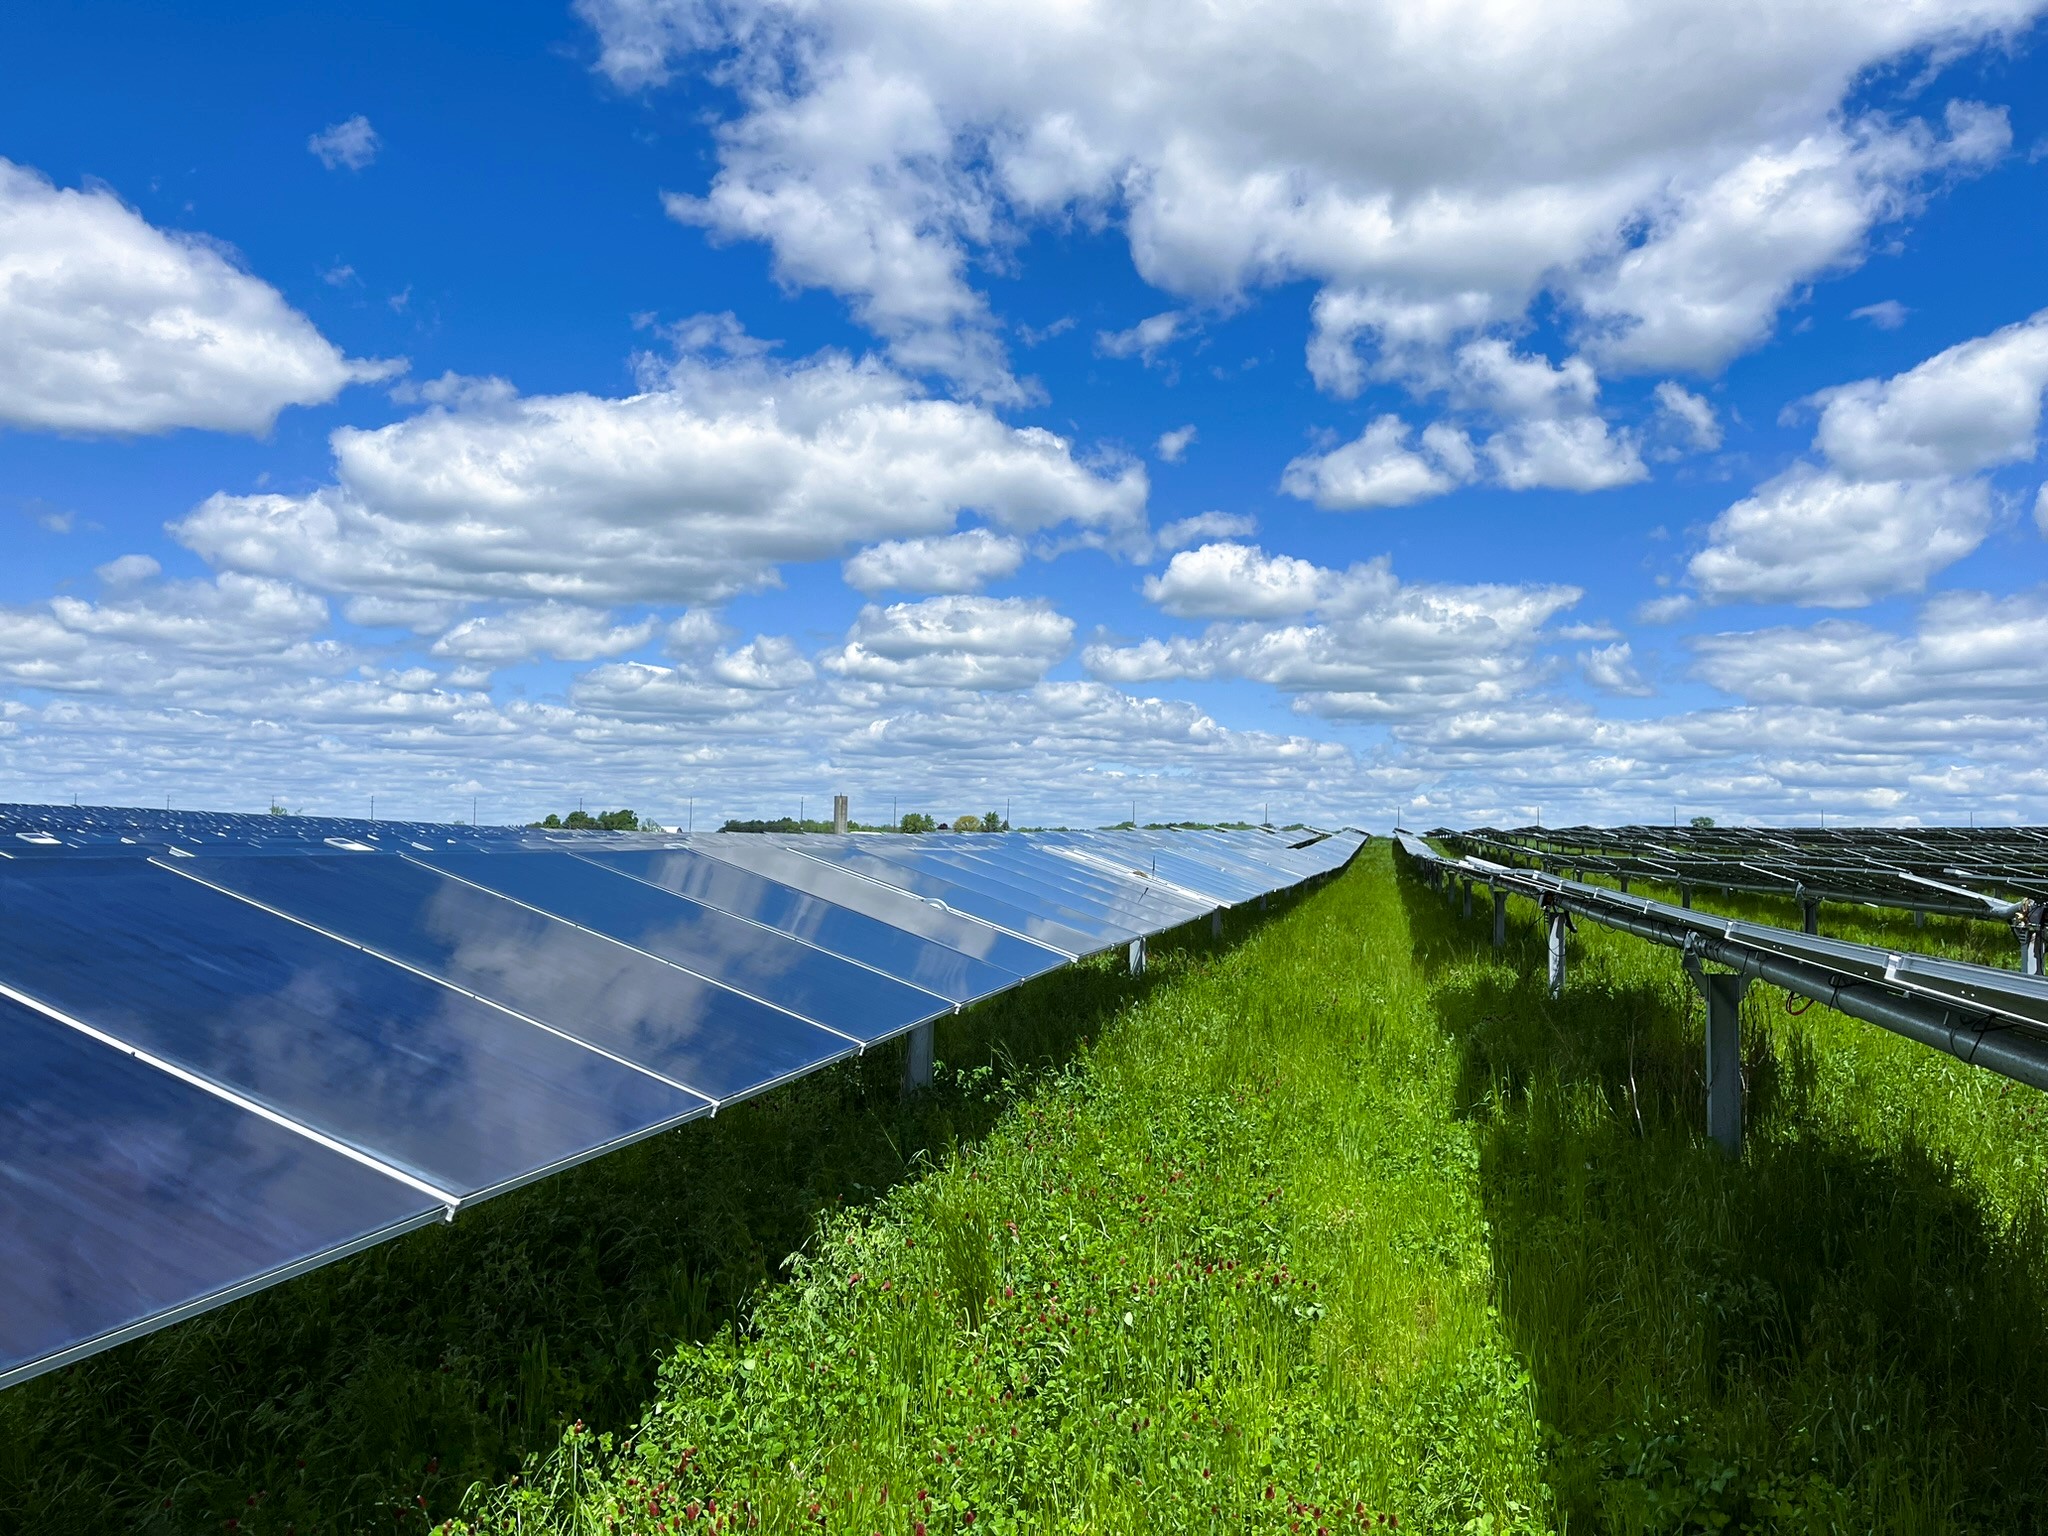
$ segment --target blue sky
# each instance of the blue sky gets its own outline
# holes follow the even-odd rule
[[[0,796],[310,810],[521,819],[583,799],[673,819],[784,812],[847,791],[858,815],[1010,802],[1020,823],[1259,814],[1359,821],[1722,819],[2043,820],[2048,622],[2039,436],[2048,347],[2048,86],[2034,4],[1435,4],[936,6],[901,0],[587,0],[574,6],[44,8],[0,25]]]

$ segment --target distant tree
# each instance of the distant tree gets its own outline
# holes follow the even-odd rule
[[[537,829],[593,831],[640,831],[640,821],[636,814],[628,809],[606,811],[593,816],[579,808],[563,817],[550,813],[541,821],[530,825]]]
[[[956,817],[952,824],[952,831],[966,833],[983,831],[983,820],[970,812]]]
[[[1711,816],[1697,815],[1690,818],[1690,824],[1692,828],[1705,830],[1714,828],[1715,822]]]
[[[996,812],[991,810],[981,817],[982,830],[990,832],[1006,832],[1010,830],[1009,823]]]
[[[934,818],[927,813],[917,812],[903,814],[900,824],[900,831],[905,834],[928,833],[937,830]]]

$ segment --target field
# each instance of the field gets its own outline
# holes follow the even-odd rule
[[[1159,943],[1141,979],[1099,963],[1045,979],[942,1028],[936,1089],[902,1105],[887,1052],[0,1397],[0,1529],[219,1531],[767,1531],[2026,1531],[2048,1525],[2048,1142],[2039,1095],[1763,987],[1745,1005],[1750,1141],[1731,1163],[1702,1136],[1700,1009],[1669,951],[1587,929],[1562,1001],[1544,997],[1540,934],[1519,905],[1506,957],[1375,843],[1343,877],[1228,929]],[[1824,929],[2010,962],[1995,930],[1826,909]],[[1784,922],[1787,912],[1740,900],[1724,907]]]

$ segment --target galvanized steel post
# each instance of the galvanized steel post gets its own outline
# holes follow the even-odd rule
[[[1743,1088],[1740,1063],[1740,1008],[1751,978],[1737,973],[1707,973],[1694,958],[1687,958],[1686,969],[1706,1002],[1706,1034],[1707,1132],[1726,1154],[1733,1156],[1740,1154],[1743,1126]]]
[[[1128,966],[1130,974],[1134,976],[1142,975],[1146,968],[1146,940],[1142,936],[1131,941],[1128,948]]]
[[[1496,886],[1492,891],[1493,903],[1493,928],[1492,941],[1494,954],[1498,955],[1504,951],[1506,941],[1507,919],[1507,891]]]
[[[908,1034],[903,1079],[903,1091],[906,1096],[931,1085],[933,1078],[935,1023],[928,1021],[913,1028]]]
[[[1568,913],[1561,907],[1551,907],[1546,913],[1548,924],[1548,979],[1549,995],[1553,998],[1561,997],[1566,983],[1566,937],[1569,927]]]

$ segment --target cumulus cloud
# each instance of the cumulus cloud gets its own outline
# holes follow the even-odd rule
[[[1842,472],[1866,478],[1914,478],[1964,474],[2033,458],[2039,438],[2043,390],[2048,387],[2048,310],[2019,323],[1955,346],[1890,379],[1869,379],[1821,392],[1813,398],[1823,407],[1814,444]]]
[[[1978,548],[1993,526],[1998,506],[1984,471],[2033,459],[2038,447],[2044,389],[2048,389],[2048,310],[2029,319],[1948,349],[1899,374],[1824,390],[1812,398],[1822,408],[1814,442],[1826,466],[1801,461],[1716,518],[1704,549],[1691,560],[1687,575],[1709,601],[1788,601],[1835,607],[1859,606],[1889,594],[1922,590],[1932,575]]]
[[[1581,670],[1589,684],[1603,693],[1625,697],[1647,697],[1655,693],[1642,678],[1634,663],[1631,644],[1624,641],[1588,649],[1580,653],[1578,659]]]
[[[1016,689],[1038,682],[1070,649],[1074,625],[1043,599],[942,596],[917,602],[863,607],[842,648],[824,657],[825,668],[841,677],[917,688]]]
[[[809,681],[815,676],[814,668],[790,638],[779,636],[758,636],[745,646],[721,652],[715,656],[707,670],[713,679],[730,687],[758,692],[786,691]]]
[[[842,565],[844,579],[857,590],[871,594],[889,590],[929,593],[960,593],[976,591],[989,582],[1014,575],[1024,562],[1025,548],[1021,540],[977,528],[941,537],[888,541],[860,551]]]
[[[1151,637],[1129,646],[1100,641],[1084,650],[1083,662],[1094,676],[1117,683],[1238,677],[1264,683],[1294,698],[1296,708],[1329,716],[1368,719],[1411,718],[1512,697],[1541,681],[1534,653],[1548,621],[1580,599],[1579,589],[1559,586],[1403,584],[1385,557],[1340,571],[1248,546],[1219,544],[1176,555],[1165,572],[1147,582],[1147,595],[1172,614],[1218,619],[1198,636]]]
[[[721,130],[716,171],[704,191],[671,196],[671,213],[723,237],[768,241],[784,280],[840,292],[908,367],[934,367],[979,388],[1008,380],[996,324],[971,274],[981,259],[1005,260],[1032,225],[1078,218],[1119,228],[1144,279],[1192,303],[1229,302],[1251,287],[1305,279],[1322,286],[1310,359],[1320,381],[1350,391],[1386,349],[1514,321],[1545,292],[1567,304],[1600,361],[1643,369],[1714,367],[1768,335],[1778,310],[1804,283],[1857,260],[1873,228],[1907,214],[1932,179],[1983,167],[2007,142],[2004,119],[1983,107],[1951,106],[1941,126],[1843,115],[1843,99],[1880,64],[1932,48],[1946,57],[2014,33],[2034,15],[2035,0],[1963,0],[1957,4],[1671,0],[1631,7],[1555,7],[1509,18],[1476,0],[1429,8],[1336,0],[1208,7],[1195,20],[1175,8],[1082,3],[1048,13],[1015,0],[964,8],[869,0],[819,7],[796,0],[579,0],[599,42],[599,68],[624,89],[650,88],[700,52],[742,105]]]
[[[1257,519],[1249,515],[1209,511],[1165,523],[1155,531],[1153,543],[1156,551],[1166,553],[1205,541],[1249,536],[1257,532]]]
[[[876,363],[827,354],[789,365],[755,357],[680,360],[634,397],[473,395],[376,430],[343,429],[332,436],[336,482],[307,494],[215,495],[172,528],[177,537],[217,565],[291,578],[324,589],[402,599],[555,599],[597,605],[626,601],[709,603],[774,582],[779,563],[833,558],[864,542],[943,536],[967,507],[1015,534],[1059,528],[1082,542],[1142,546],[1147,482],[1142,467],[1084,465],[1068,442],[1043,429],[1009,427],[983,407],[923,397],[904,377]]]
[[[1688,448],[1694,451],[1710,452],[1721,447],[1723,433],[1712,404],[1702,396],[1688,390],[1673,381],[1666,380],[1657,384],[1654,395],[1660,414]]]
[[[1156,361],[1162,351],[1186,331],[1188,317],[1177,310],[1152,315],[1123,331],[1097,333],[1097,351],[1111,358],[1139,357],[1148,365]]]
[[[315,133],[308,139],[307,148],[328,170],[343,169],[359,172],[373,162],[381,146],[380,137],[365,116],[358,114]]]
[[[348,383],[388,378],[403,365],[347,359],[273,288],[245,271],[214,241],[155,228],[108,190],[57,188],[33,170],[0,160],[0,424],[78,433],[147,435],[183,427],[256,434],[267,432],[282,408],[331,401]]]
[[[1716,687],[1752,702],[1845,708],[1953,708],[2038,704],[2039,659],[2048,643],[2048,595],[2038,589],[2001,598],[1981,592],[1949,592],[1930,598],[1922,607],[1912,634],[1901,635],[1854,621],[1831,619],[1809,626],[1702,636],[1694,641],[1697,674]]]
[[[1168,431],[1160,436],[1155,445],[1157,456],[1164,462],[1179,463],[1197,437],[1197,429],[1191,424]]]
[[[500,613],[470,618],[456,625],[433,644],[432,654],[499,667],[543,656],[575,662],[619,655],[649,643],[659,626],[652,617],[632,624],[613,625],[608,612],[568,603],[552,601],[512,607]]]
[[[1786,602],[1828,607],[1857,607],[1886,595],[1923,589],[1929,577],[1977,548],[1991,528],[1993,509],[1988,487],[1980,482],[1943,479],[1861,481],[1802,464],[1768,482],[1721,514],[1711,527],[1709,545],[1689,562],[1688,577],[1708,601]]]
[[[1325,453],[1299,455],[1285,467],[1280,484],[1284,492],[1328,510],[1357,510],[1401,506],[1444,494],[1473,477],[1474,462],[1469,442],[1460,431],[1438,422],[1424,431],[1419,451],[1409,446],[1413,430],[1398,416],[1389,413],[1373,420],[1359,437]]]
[[[1696,187],[1673,187],[1640,243],[1593,269],[1577,284],[1575,297],[1587,317],[1588,345],[1604,364],[1627,368],[1715,370],[1767,337],[1794,286],[1824,272],[1855,263],[1874,224],[1898,218],[1913,205],[1913,190],[1932,173],[1985,168],[2008,148],[2011,134],[2003,113],[1973,104],[1951,103],[1944,134],[1916,121],[1898,127],[1877,119],[1823,128],[1788,144],[1763,147]]]
[[[1164,572],[1145,581],[1144,595],[1162,610],[1177,617],[1283,618],[1299,616],[1320,607],[1343,577],[1309,561],[1286,555],[1270,555],[1256,546],[1228,543],[1215,543],[1175,554]]]

